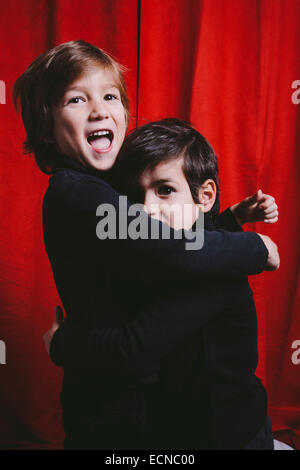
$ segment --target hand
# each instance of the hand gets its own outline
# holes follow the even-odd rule
[[[234,205],[230,208],[234,215],[236,219],[238,224],[242,226],[245,222],[256,222],[263,221],[266,223],[274,223],[278,221],[278,207],[275,201],[274,197],[263,193],[260,189],[255,194]]]
[[[257,234],[261,237],[265,244],[267,248],[269,253],[267,261],[267,265],[265,270],[270,271],[274,271],[278,269],[280,265],[280,260],[277,246],[271,239],[271,238],[265,235]]]
[[[54,321],[49,330],[45,333],[43,337],[46,349],[49,355],[51,341],[55,332],[63,322],[64,320],[63,314],[63,310],[59,306],[55,306],[55,317]]]

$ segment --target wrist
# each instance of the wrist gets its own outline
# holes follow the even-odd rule
[[[230,209],[234,216],[238,225],[242,226],[245,222],[243,215],[243,211],[241,209],[240,205],[242,204],[238,203],[230,207]]]

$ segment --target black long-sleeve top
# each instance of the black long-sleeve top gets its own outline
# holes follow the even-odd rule
[[[45,195],[43,209],[44,239],[58,291],[67,314],[67,321],[54,335],[50,351],[52,359],[56,364],[64,367],[62,402],[65,413],[80,416],[103,416],[107,398],[113,395],[116,402],[127,393],[127,400],[136,381],[146,382],[157,376],[161,358],[218,312],[230,294],[230,288],[215,292],[211,285],[205,287],[199,310],[183,308],[183,296],[176,288],[176,282],[180,286],[184,283],[202,283],[208,279],[236,279],[249,274],[259,273],[264,269],[267,257],[267,251],[260,237],[254,233],[228,233],[224,231],[206,232],[203,249],[196,251],[186,251],[184,239],[176,239],[172,230],[170,240],[97,239],[95,228],[99,220],[95,212],[100,203],[112,204],[119,216],[119,195],[93,171],[65,157],[61,161]],[[154,221],[144,213],[142,217],[149,225]],[[172,311],[168,306],[172,295]],[[128,217],[129,225],[133,217]],[[163,225],[157,221],[159,228]]]
[[[251,290],[246,278],[231,280],[227,285],[219,281],[214,283],[215,292],[221,289],[234,287],[228,302],[223,305],[219,312],[161,360],[161,364],[157,389],[149,401],[148,406],[153,417],[153,431],[148,440],[153,442],[156,447],[162,449],[241,449],[252,440],[263,425],[267,414],[267,394],[261,382],[255,375],[258,360],[257,341],[257,324],[256,311]],[[229,211],[225,211],[217,221],[230,230],[241,230]],[[197,311],[201,302],[201,295],[198,290],[193,288],[188,300],[189,309],[193,308]],[[172,310],[172,298],[168,307]],[[211,224],[207,228],[214,229]]]

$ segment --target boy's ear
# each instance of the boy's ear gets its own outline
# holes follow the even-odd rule
[[[199,207],[204,213],[209,212],[212,208],[216,199],[216,194],[217,190],[215,182],[211,179],[206,179],[199,189],[198,196],[199,203]]]

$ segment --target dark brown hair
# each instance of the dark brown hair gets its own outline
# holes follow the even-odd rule
[[[123,74],[125,69],[107,53],[93,45],[81,40],[76,40],[61,44],[49,50],[37,57],[22,75],[16,81],[13,88],[13,102],[18,111],[21,106],[21,113],[27,137],[24,146],[25,153],[34,153],[36,163],[42,171],[48,174],[52,172],[58,152],[53,138],[53,120],[51,107],[59,102],[68,86],[86,70],[99,65],[109,70],[112,74],[120,94],[127,122],[129,118],[129,102]]]
[[[219,199],[219,180],[217,158],[213,149],[206,139],[187,122],[176,118],[169,118],[158,121],[151,122],[134,130],[126,137],[118,155],[113,172],[118,190],[127,195],[132,202],[143,202],[143,195],[138,183],[140,177],[146,168],[154,169],[160,162],[180,158],[184,158],[183,170],[191,191],[194,202],[199,203],[198,194],[200,187],[206,179],[212,179],[216,185],[216,199],[214,205],[209,213],[213,222],[218,214],[220,206]]]

